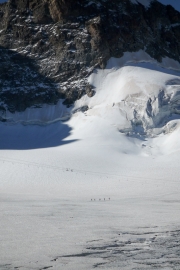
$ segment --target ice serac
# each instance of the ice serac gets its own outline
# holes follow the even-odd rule
[[[96,95],[91,98],[84,96],[74,104],[76,109],[86,106],[90,109],[84,114],[92,119],[99,117],[103,122],[107,122],[109,126],[113,125],[120,133],[124,133],[129,136],[138,137],[153,137],[163,133],[165,134],[173,131],[177,128],[179,128],[180,110],[180,64],[172,59],[164,58],[160,64],[143,51],[135,53],[126,52],[122,58],[111,58],[108,62],[106,69],[102,70],[98,69],[93,72],[89,78],[89,83],[95,87]]]
[[[6,121],[8,113],[22,112],[29,108],[40,108],[46,105],[56,105],[61,100],[62,106],[70,107],[78,100],[87,95],[93,98],[95,91],[88,82],[88,78],[95,68],[104,69],[108,60],[112,57],[121,58],[125,52],[136,52],[143,50],[152,58],[160,62],[166,57],[180,61],[180,13],[170,6],[164,5],[157,1],[149,1],[149,5],[143,5],[140,0],[135,2],[128,0],[121,1],[99,0],[94,1],[84,0],[75,1],[69,0],[42,0],[9,0],[8,2],[0,5],[0,100],[1,120]]]

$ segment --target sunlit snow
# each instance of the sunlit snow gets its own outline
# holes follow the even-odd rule
[[[144,52],[134,53],[125,53],[123,58],[119,59],[111,58],[104,70],[95,70],[88,79],[96,92],[93,98],[83,97],[70,109],[66,109],[61,102],[55,107],[46,106],[41,109],[29,109],[23,114],[6,115],[10,122],[0,123],[0,169],[1,173],[0,190],[0,233],[1,251],[0,269],[65,269],[69,270],[110,269],[173,269],[180,266],[179,250],[177,244],[180,236],[179,231],[180,218],[179,214],[180,200],[179,169],[180,141],[180,123],[178,111],[173,114],[171,110],[178,109],[179,95],[179,64],[173,60],[166,58],[159,64]],[[148,117],[147,105],[151,98],[151,116]],[[59,121],[65,115],[70,118],[65,121]],[[85,105],[89,107],[87,111],[80,110]],[[165,102],[158,105],[158,97]],[[133,123],[136,118],[139,123]]]

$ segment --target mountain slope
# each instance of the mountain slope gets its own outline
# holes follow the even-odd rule
[[[74,270],[78,269],[87,270],[99,267],[103,269],[130,269],[135,268],[139,270],[143,268],[160,269],[176,267],[179,263],[179,226],[180,222],[179,209],[179,195],[180,191],[179,178],[180,125],[178,119],[174,119],[176,126],[171,125],[168,132],[163,132],[157,137],[154,130],[147,134],[141,134],[141,130],[135,130],[132,122],[135,117],[133,113],[137,106],[141,106],[138,111],[142,120],[144,115],[150,124],[153,118],[147,116],[147,103],[150,97],[156,97],[158,102],[158,96],[163,86],[165,94],[174,93],[167,99],[162,95],[165,108],[168,113],[173,102],[178,102],[178,86],[171,81],[179,79],[179,71],[174,70],[180,64],[167,58],[163,62],[169,69],[165,68],[141,50],[139,53],[126,53],[123,58],[117,59],[111,58],[105,70],[97,69],[89,76],[89,81],[95,88],[96,94],[91,98],[84,96],[79,100],[75,102],[74,107],[68,109],[60,103],[58,109],[64,108],[74,113],[68,121],[64,122],[59,121],[46,125],[29,125],[0,123],[0,167],[1,171],[0,188],[0,214],[1,268],[10,270],[16,268],[44,269],[50,267],[56,269]],[[26,116],[27,123],[42,110],[34,107],[33,112],[18,113],[22,117]],[[57,106],[44,107],[40,120],[42,121],[45,114]],[[152,106],[155,119],[161,111],[162,107]],[[90,109],[86,111],[82,110],[86,105]],[[149,132],[151,127],[147,126],[145,131]],[[13,119],[18,116],[16,112]]]
[[[93,96],[94,92],[92,88],[87,82],[87,78],[96,67],[101,68],[105,68],[107,61],[112,57],[122,57],[124,52],[130,52],[142,50],[161,63],[163,57],[168,57],[180,61],[179,57],[180,51],[179,41],[180,13],[169,6],[163,5],[157,1],[151,1],[148,9],[141,4],[133,3],[129,0],[125,1],[105,1],[101,0],[91,1],[66,1],[65,3],[57,1],[25,1],[9,0],[9,2],[0,5],[0,57],[1,61],[0,70],[1,70],[0,95],[2,120],[6,120],[6,112],[24,111],[28,107],[36,106],[40,107],[44,104],[56,104],[61,98],[65,105],[70,106],[77,100],[84,95]]]

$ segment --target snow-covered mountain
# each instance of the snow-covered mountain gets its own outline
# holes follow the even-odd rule
[[[180,205],[179,164],[180,142],[180,34],[180,13],[171,6],[166,6],[170,1],[120,0],[67,1],[49,0],[11,0],[0,6],[0,102],[1,106],[0,141],[0,270],[24,269],[87,270],[94,269],[114,270],[147,269],[179,269],[180,262],[179,251],[180,233],[179,229],[180,221],[179,209]]]
[[[116,125],[118,131],[130,136],[153,136],[173,130],[177,125],[177,119],[179,119],[179,54],[180,50],[179,43],[180,13],[171,7],[156,1],[90,1],[72,3],[68,1],[64,4],[53,2],[41,2],[41,12],[37,11],[38,3],[25,1],[23,3],[13,0],[9,2],[1,5],[1,29],[0,36],[1,48],[0,52],[1,62],[1,87],[0,91],[1,113],[1,121],[6,121],[11,123],[38,124],[46,124],[58,121],[67,120],[83,113],[89,116],[100,114],[102,118]]]
[[[112,57],[121,58],[127,52],[137,52],[141,50],[145,51],[149,56],[161,62],[163,58],[168,57],[180,62],[179,54],[180,50],[179,41],[180,13],[171,6],[162,5],[159,1],[105,1],[101,0],[91,1],[74,1],[68,0],[64,2],[54,1],[25,1],[9,0],[8,2],[0,5],[0,57],[1,61],[0,68],[0,88],[1,120],[6,121],[10,112],[23,112],[27,108],[42,107],[44,104],[51,105],[57,104],[60,100],[68,107],[73,105],[75,101],[86,95],[92,97],[95,93],[91,86],[88,82],[88,78],[95,68],[105,69],[108,60]]]
[[[25,112],[18,112],[14,113],[6,112],[6,120],[13,123],[21,122],[27,124],[46,124],[62,120],[67,120],[71,118],[78,117],[82,114],[89,117],[96,116],[100,117],[104,120],[109,121],[109,124],[114,124],[119,131],[130,136],[138,135],[147,136],[152,136],[170,132],[176,128],[178,122],[180,110],[179,89],[180,91],[180,73],[179,71],[180,65],[177,61],[167,58],[163,58],[161,63],[159,63],[142,50],[136,53],[124,53],[123,58],[111,58],[108,62],[105,70],[95,69],[88,79],[89,84],[93,86],[95,93],[93,97],[84,96],[74,103],[73,107],[68,108],[60,101],[55,105],[45,105],[41,108],[30,108],[25,110]]]
[[[73,107],[68,108],[60,102],[56,105],[43,105],[43,108],[28,108],[24,112],[8,113],[9,122],[0,123],[0,239],[1,245],[0,268],[4,270],[21,269],[45,269],[49,268],[71,270],[108,269],[163,269],[175,269],[180,265],[179,252],[179,205],[179,196],[180,190],[179,179],[180,171],[179,167],[180,135],[179,104],[179,62],[165,57],[160,64],[143,51],[133,53],[124,53],[123,58],[110,58],[105,69],[95,69],[88,78],[96,94],[92,97],[84,96],[75,102]],[[64,118],[65,121],[50,122]]]

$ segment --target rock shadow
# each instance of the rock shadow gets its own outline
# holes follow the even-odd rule
[[[23,150],[43,148],[54,147],[74,142],[74,140],[66,140],[64,139],[70,135],[71,129],[65,122],[58,122],[51,124],[39,126],[37,125],[23,125],[19,123],[13,124],[13,114],[16,112],[23,112],[28,108],[36,108],[41,110],[43,104],[56,105],[60,99],[64,99],[64,95],[58,91],[56,82],[51,79],[47,76],[42,74],[35,60],[28,56],[28,51],[23,54],[0,46],[0,122],[0,150]],[[8,110],[12,115],[12,123],[7,120]],[[49,119],[53,121],[54,119]],[[33,114],[32,119],[33,121]]]
[[[15,124],[11,125],[4,123],[0,123],[0,150],[27,150],[45,148],[56,147],[75,142],[76,140],[66,140],[64,139],[70,135],[72,129],[66,124],[59,121],[55,123],[42,126],[36,125],[29,125]]]
[[[38,65],[38,62],[28,56],[29,53],[26,51],[22,53],[5,48],[0,45],[0,107],[1,115],[3,115],[3,112],[10,111],[11,113],[18,112],[22,112],[31,107],[36,107],[38,108],[45,104],[52,105],[56,105],[59,99],[64,99],[65,95],[59,91],[58,87],[55,81],[47,76],[49,74],[43,74]]]

